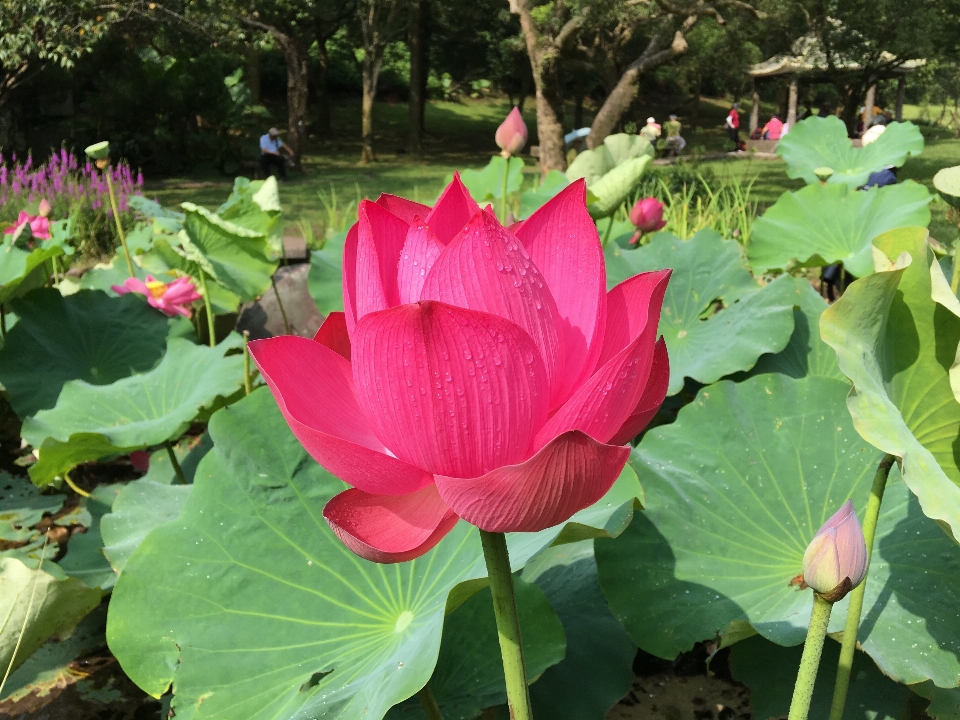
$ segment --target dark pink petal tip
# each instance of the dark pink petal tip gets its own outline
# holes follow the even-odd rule
[[[416,492],[398,496],[383,496],[370,494],[354,489],[347,490],[337,495],[328,502],[323,511],[323,516],[333,531],[348,549],[364,559],[379,563],[400,563],[419,557],[434,547],[454,526],[458,520],[458,516],[444,504],[435,487],[431,485]]]
[[[470,479],[436,476],[435,481],[441,497],[461,518],[482,529],[491,532],[535,532],[564,522],[577,512],[597,502],[613,485],[628,460],[630,448],[600,444],[581,431],[570,431],[554,439],[528,460],[520,464],[500,467],[480,477]]]

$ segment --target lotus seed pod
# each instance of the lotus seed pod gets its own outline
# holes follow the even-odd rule
[[[864,580],[867,570],[867,552],[863,533],[851,501],[848,500],[818,531],[805,552],[802,564],[804,582],[829,602],[837,602]]]
[[[821,182],[826,183],[829,179],[834,173],[833,169],[829,167],[819,167],[814,170],[815,175]]]
[[[110,149],[108,141],[101,141],[85,148],[85,153],[91,160],[103,160],[109,158],[109,151]]]

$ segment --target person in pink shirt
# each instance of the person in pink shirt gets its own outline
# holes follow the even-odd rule
[[[783,132],[783,122],[775,114],[765,125],[762,130],[763,138],[769,140],[779,140]]]
[[[740,124],[739,113],[739,104],[734,103],[731,108],[724,124],[724,126],[728,133],[730,139],[734,144],[734,151],[740,150],[739,128]]]

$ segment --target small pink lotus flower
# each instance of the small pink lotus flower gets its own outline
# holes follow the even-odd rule
[[[497,145],[502,149],[504,157],[514,156],[523,150],[528,138],[528,130],[517,107],[514,107],[496,131],[495,138]]]
[[[662,229],[667,224],[663,218],[664,208],[663,204],[655,197],[647,197],[637,201],[629,214],[630,221],[637,227],[638,231],[631,240],[630,244],[636,244],[641,235]]]
[[[47,240],[51,237],[49,220],[42,213],[42,200],[41,207],[41,215],[31,216],[23,211],[20,212],[15,224],[7,228],[4,232],[6,234],[16,234],[22,226],[29,225],[33,237],[42,240]]]
[[[146,283],[136,278],[128,278],[123,285],[115,285],[110,289],[121,295],[132,292],[146,296],[148,303],[169,316],[181,315],[189,318],[191,314],[188,305],[202,298],[190,278],[186,277],[181,277],[168,284],[158,280],[150,275],[146,275]]]
[[[802,565],[804,582],[827,600],[836,603],[864,580],[867,570],[867,553],[863,533],[851,501],[848,500],[817,532],[804,554]]]
[[[670,374],[666,346],[657,327],[670,270],[638,274],[607,291],[603,251],[597,229],[587,210],[584,180],[572,183],[521,224],[505,228],[489,210],[479,208],[456,174],[433,208],[389,195],[360,203],[357,222],[346,235],[343,262],[344,313],[331,313],[313,340],[287,335],[250,343],[250,350],[293,433],[319,464],[352,486],[327,502],[322,515],[344,544],[357,555],[378,562],[400,562],[424,555],[462,519],[488,532],[535,532],[561,523],[608,492],[630,456],[629,442],[653,419],[665,397]]]

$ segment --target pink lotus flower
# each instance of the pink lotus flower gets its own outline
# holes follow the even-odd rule
[[[498,128],[495,135],[495,140],[498,146],[502,149],[505,156],[512,156],[521,152],[525,145],[528,137],[528,130],[517,107],[514,107],[503,122]]]
[[[849,499],[817,532],[804,554],[802,563],[804,582],[832,603],[838,601],[865,579],[868,564],[865,540],[852,503]]]
[[[607,291],[603,255],[597,230],[586,209],[586,188],[582,180],[572,184],[522,223],[505,229],[488,209],[480,210],[456,174],[433,208],[389,195],[359,205],[359,221],[347,234],[343,261],[344,313],[331,313],[313,340],[289,336],[251,342],[250,349],[295,436],[322,466],[354,487],[330,499],[322,513],[336,534],[357,555],[378,562],[399,562],[418,557],[434,546],[461,518],[489,532],[536,531],[559,524],[602,497],[620,474],[630,452],[626,444],[650,422],[665,398],[669,376],[666,346],[657,336],[660,309],[670,271],[643,273]]]
[[[21,210],[14,225],[7,228],[4,232],[6,234],[15,234],[23,225],[29,225],[33,237],[42,240],[46,240],[51,238],[49,219],[42,215],[32,216]]]
[[[630,244],[636,244],[641,235],[662,229],[667,223],[663,220],[664,206],[656,197],[648,197],[637,201],[629,213],[630,221],[637,227],[638,231],[631,240]]]
[[[152,275],[146,275],[146,282],[131,277],[125,280],[123,285],[113,285],[111,289],[121,295],[132,292],[146,296],[149,305],[158,309],[168,316],[179,315],[190,318],[191,312],[188,305],[203,298],[197,291],[191,279],[187,277],[181,277],[169,283],[157,280]]]

